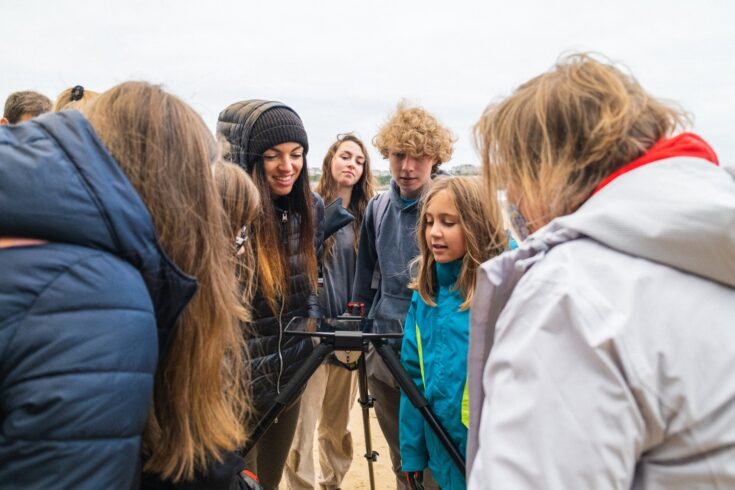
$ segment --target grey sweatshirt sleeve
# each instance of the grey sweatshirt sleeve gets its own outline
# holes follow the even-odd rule
[[[366,315],[370,310],[377,291],[371,288],[373,276],[376,264],[378,260],[375,241],[374,206],[376,200],[375,196],[367,205],[364,218],[361,227],[356,264],[355,276],[353,286],[352,301],[364,303]]]

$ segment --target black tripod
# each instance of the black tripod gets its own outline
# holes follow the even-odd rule
[[[375,400],[369,395],[365,359],[368,348],[371,343],[411,403],[421,414],[438,438],[462,474],[465,474],[465,462],[460,452],[454,446],[446,431],[431,410],[426,399],[418,389],[403,368],[395,353],[388,343],[389,338],[400,338],[404,334],[401,324],[398,320],[376,321],[356,316],[348,316],[335,319],[321,319],[293,318],[285,330],[286,334],[315,336],[320,337],[321,341],[276,398],[274,404],[262,417],[252,433],[248,442],[240,451],[243,456],[247,454],[278,417],[282,411],[296,399],[309,379],[330,353],[337,351],[361,351],[362,353],[357,362],[360,403],[362,407],[363,423],[371,490],[375,489],[373,464],[377,459],[378,454],[372,450],[371,435],[369,420],[369,409],[373,407]]]

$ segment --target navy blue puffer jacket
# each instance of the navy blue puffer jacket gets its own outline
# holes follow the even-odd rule
[[[44,240],[40,245],[0,248],[0,488],[36,489],[127,489],[134,485],[140,468],[141,437],[152,395],[157,359],[177,318],[196,290],[196,281],[178,270],[159,249],[150,215],[143,202],[82,115],[74,110],[40,117],[21,125],[0,127],[0,237],[18,237]]]

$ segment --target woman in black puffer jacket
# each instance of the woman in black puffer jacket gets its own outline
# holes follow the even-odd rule
[[[256,421],[271,407],[277,395],[312,351],[313,344],[310,338],[284,336],[283,329],[294,316],[320,316],[316,298],[317,276],[323,238],[324,206],[321,199],[310,191],[306,161],[308,139],[302,123],[296,112],[281,103],[258,100],[234,103],[220,113],[217,125],[217,134],[225,143],[225,158],[243,167],[250,175],[261,193],[263,205],[251,237],[257,264],[257,289],[251,306],[253,319],[249,326],[248,343],[251,359],[252,390]],[[278,487],[288,451],[292,440],[299,411],[298,399],[283,412],[246,457],[250,468],[257,473],[265,489]]]

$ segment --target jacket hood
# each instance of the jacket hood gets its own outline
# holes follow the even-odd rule
[[[280,102],[254,99],[234,103],[226,108],[219,114],[216,129],[217,135],[226,139],[230,145],[229,153],[226,157],[251,172],[258,162],[262,163],[262,156],[265,151],[281,143],[292,141],[300,143],[304,150],[304,156],[308,151],[309,147],[307,135],[301,119],[293,109]]]
[[[196,280],[179,270],[165,255],[159,247],[151,218],[143,202],[120,168],[100,141],[88,121],[76,110],[41,115],[28,123],[0,128],[0,236],[31,238],[83,246],[108,252],[131,264],[141,272],[155,308],[161,349],[165,346],[166,335],[196,290]]]
[[[621,252],[666,265],[731,286],[735,286],[735,179],[725,170],[704,159],[691,157],[675,157],[656,161],[619,176],[595,194],[574,213],[554,221],[557,226],[578,232]]]

